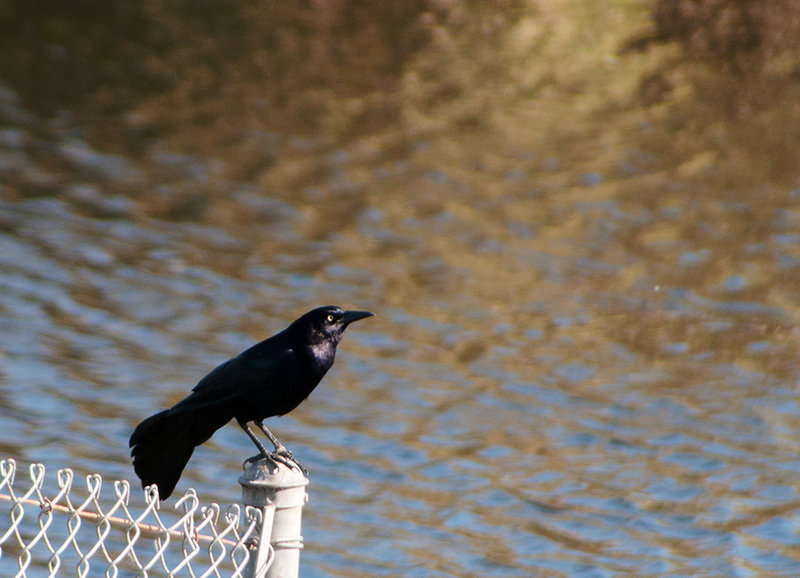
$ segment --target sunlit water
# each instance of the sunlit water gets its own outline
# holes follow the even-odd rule
[[[333,369],[304,406],[268,424],[310,470],[310,501],[304,512],[303,576],[402,575],[730,575],[796,574],[800,560],[800,503],[797,383],[800,192],[723,199],[647,178],[648,156],[630,152],[623,175],[558,175],[556,151],[494,151],[494,159],[476,163],[477,151],[436,167],[425,141],[403,157],[371,156],[367,164],[349,150],[312,156],[319,178],[289,198],[262,188],[214,179],[213,161],[169,154],[155,144],[146,161],[103,155],[75,135],[54,130],[42,136],[22,124],[0,130],[0,450],[4,457],[101,474],[107,479],[134,479],[126,442],[137,421],[179,400],[214,366],[281,328],[307,309],[327,303],[369,309],[378,316],[349,329]],[[196,452],[177,489],[195,488],[203,501],[238,501],[241,463],[254,449],[238,427],[228,425]],[[164,187],[159,176],[179,174],[183,187]]]

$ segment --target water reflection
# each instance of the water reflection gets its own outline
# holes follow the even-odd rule
[[[271,425],[311,470],[311,501],[306,511],[304,575],[551,575],[793,573],[797,565],[797,435],[800,417],[796,398],[800,206],[796,192],[695,189],[663,171],[664,159],[639,144],[613,142],[584,156],[581,139],[545,138],[565,109],[553,102],[546,115],[523,106],[499,131],[475,124],[476,104],[451,113],[437,131],[428,114],[448,98],[428,93],[427,108],[410,109],[404,130],[379,129],[351,140],[283,136],[255,129],[231,144],[210,127],[193,147],[198,125],[175,122],[172,134],[139,132],[114,146],[65,114],[52,120],[21,105],[10,87],[2,91],[0,146],[0,450],[21,463],[36,461],[116,478],[132,478],[126,439],[140,418],[177,401],[208,370],[317,304],[336,303],[377,311],[373,324],[347,337],[332,373],[301,409]],[[204,499],[228,502],[238,497],[236,477],[250,442],[230,426],[197,451],[178,489],[194,486]],[[201,100],[180,116],[206,115],[224,102]],[[448,38],[438,37],[427,70],[445,53]],[[389,106],[370,92],[352,106]],[[143,123],[144,105],[124,122]],[[588,135],[603,130],[589,125],[578,127]],[[406,77],[408,86],[432,81]]]

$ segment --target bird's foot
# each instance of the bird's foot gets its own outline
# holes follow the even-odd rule
[[[257,462],[262,459],[271,460],[269,454],[259,454],[252,456],[245,459],[242,465],[242,470],[246,470],[249,464]]]
[[[300,470],[306,476],[308,472],[293,456],[292,452],[285,448],[282,444],[278,444],[274,452],[269,455],[273,463],[279,462],[291,469],[296,468]]]
[[[275,451],[271,454],[281,456],[289,460],[294,460],[293,455],[291,451],[287,449],[284,445],[279,442],[275,446]]]
[[[308,475],[308,471],[294,458],[292,453],[280,444],[279,447],[273,452],[251,456],[244,461],[242,466],[243,470],[247,469],[248,465],[263,459],[272,463],[277,467],[280,463],[291,469],[299,469],[304,475]]]

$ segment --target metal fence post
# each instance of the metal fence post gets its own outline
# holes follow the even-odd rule
[[[250,463],[238,482],[242,485],[243,505],[259,508],[264,514],[264,524],[257,552],[251,558],[251,577],[256,578],[298,578],[300,550],[303,546],[303,540],[300,532],[302,509],[307,500],[306,486],[310,482],[299,469],[290,468],[282,464],[274,464],[263,459]]]

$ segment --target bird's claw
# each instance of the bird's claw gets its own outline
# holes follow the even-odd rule
[[[290,469],[298,469],[306,476],[309,474],[306,468],[293,458],[293,454],[284,447],[281,446],[273,452],[265,454],[257,454],[246,459],[243,463],[243,470],[247,470],[248,464],[256,462],[263,459],[273,463],[277,467],[279,463],[284,465]]]
[[[275,451],[270,454],[270,459],[274,462],[279,462],[291,469],[298,468],[304,475],[308,474],[307,470],[294,458],[292,452],[288,450],[282,445],[275,449]]]
[[[242,470],[246,470],[249,464],[254,463],[262,459],[270,459],[268,455],[260,454],[255,455],[245,459],[242,465]]]
[[[285,464],[289,468],[297,467],[305,475],[309,474],[305,467],[300,464],[293,456],[293,453],[280,443],[276,448],[272,455],[278,461]]]

